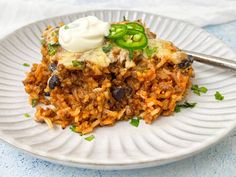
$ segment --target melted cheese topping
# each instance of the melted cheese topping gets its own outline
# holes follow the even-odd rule
[[[165,59],[170,61],[176,64],[180,63],[182,60],[186,58],[186,54],[184,53],[173,45],[171,42],[159,39],[149,39],[148,44],[151,48],[157,47],[157,51],[154,53],[160,58],[165,58]]]
[[[112,63],[118,61],[122,62],[125,61],[125,68],[129,69],[127,68],[135,67],[135,65],[134,61],[130,60],[128,56],[128,51],[124,50],[126,49],[121,49],[120,54],[115,57],[113,56],[112,51],[107,55],[103,51],[101,47],[94,49],[84,52],[71,52],[64,50],[63,49],[60,53],[59,60],[59,64],[63,64],[65,67],[69,68],[73,68],[72,62],[73,60],[84,61],[88,61],[100,66],[101,67],[108,67],[110,63]],[[154,48],[156,46],[157,50],[154,54],[159,58],[163,58],[172,62],[176,64],[180,63],[182,60],[186,58],[186,54],[181,51],[178,49],[170,42],[159,39],[149,39],[149,47]]]
[[[102,67],[108,67],[111,62],[111,61],[103,51],[102,48],[95,48],[97,49],[90,50],[82,53],[76,52],[69,52],[65,50],[62,51],[60,58],[58,62],[60,63],[58,64],[62,64],[68,68],[73,67],[72,62],[73,60],[82,61],[88,61],[98,65]]]

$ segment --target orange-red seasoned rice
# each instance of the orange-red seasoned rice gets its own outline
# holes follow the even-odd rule
[[[124,67],[124,63],[117,62],[110,64],[107,68],[102,68],[90,62],[85,62],[84,70],[75,70],[67,69],[63,64],[57,65],[57,75],[60,81],[60,85],[57,85],[54,89],[50,90],[50,97],[45,97],[45,94],[48,90],[48,80],[53,73],[49,70],[49,66],[52,61],[51,57],[48,53],[47,45],[42,45],[41,53],[43,57],[41,63],[33,65],[30,71],[23,82],[25,86],[25,90],[29,95],[29,100],[31,104],[36,102],[36,109],[35,120],[41,122],[46,122],[51,128],[55,124],[59,125],[63,128],[74,124],[75,131],[84,134],[92,132],[95,127],[110,125],[114,125],[118,120],[127,120],[135,116],[142,118],[146,123],[150,124],[161,115],[167,116],[172,114],[175,108],[177,101],[181,101],[185,95],[187,90],[191,84],[190,78],[193,74],[193,70],[191,66],[184,69],[179,68],[177,64],[174,64],[165,58],[161,58],[154,56],[148,60],[144,58],[140,60],[140,54],[135,52],[134,59],[136,66],[128,69]],[[125,88],[125,95],[122,99],[118,101],[113,97],[112,92],[116,88]],[[179,50],[170,43],[166,46],[174,51]],[[113,49],[114,55],[119,54],[119,49]],[[46,109],[43,105],[50,105]]]

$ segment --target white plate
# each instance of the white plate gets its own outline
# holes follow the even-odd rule
[[[78,134],[72,133],[69,129],[63,130],[59,128],[50,129],[44,124],[37,123],[32,119],[23,117],[23,113],[30,113],[33,117],[34,111],[27,102],[27,96],[21,81],[25,78],[25,72],[30,69],[21,65],[24,63],[31,63],[40,62],[41,58],[40,51],[40,37],[42,32],[48,24],[55,25],[62,21],[67,23],[80,17],[90,15],[94,15],[103,20],[108,21],[118,21],[122,19],[124,15],[131,20],[142,18],[152,30],[157,33],[161,38],[172,41],[176,45],[181,48],[231,59],[235,57],[234,53],[225,45],[219,40],[202,29],[181,21],[143,12],[120,10],[96,10],[53,18],[40,21],[28,25],[5,37],[0,43],[0,138],[9,143],[40,158],[63,164],[79,167],[98,169],[122,169],[139,168],[164,164],[182,159],[191,156],[217,142],[225,136],[234,128],[236,120],[236,79],[235,74],[216,68],[197,63],[194,63],[196,76],[193,82],[199,85],[206,86],[209,90],[207,94],[200,96],[194,95],[190,90],[187,100],[193,102],[197,102],[197,106],[193,109],[189,109],[183,110],[179,113],[169,117],[161,117],[151,125],[147,125],[143,121],[138,128],[132,126],[127,122],[120,122],[112,127],[97,128],[93,133],[96,137],[94,141],[88,142]],[[221,101],[215,101],[214,94],[218,90],[225,96],[225,100]]]

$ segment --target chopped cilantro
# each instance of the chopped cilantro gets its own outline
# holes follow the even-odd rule
[[[79,67],[77,68],[83,69],[85,65],[85,63],[81,61],[73,60],[72,63],[73,67]]]
[[[202,87],[197,86],[199,85],[192,85],[191,90],[193,90],[194,93],[200,96],[202,92],[203,93],[207,93],[208,89],[207,88],[202,86]]]
[[[69,27],[70,26],[66,25],[64,27],[65,30],[69,29]]]
[[[133,60],[134,55],[134,51],[133,50],[129,50],[129,59],[132,60]]]
[[[58,45],[57,43],[53,44],[48,44],[48,51],[50,56],[52,56],[56,54]]]
[[[196,107],[194,106],[198,103],[190,103],[186,101],[185,101],[183,105],[182,106],[182,107],[187,108],[191,108]]]
[[[90,141],[91,141],[96,137],[93,135],[91,135],[87,137],[86,136],[85,140]]]
[[[184,104],[182,104],[176,105],[176,106],[174,111],[177,113],[181,111],[181,108],[191,108],[195,107],[197,103],[190,103],[186,101],[185,100]]]
[[[200,87],[199,89],[201,93],[207,93],[208,89],[205,87]]]
[[[31,116],[27,113],[25,113],[24,116],[25,118],[29,118]]]
[[[77,133],[76,128],[75,124],[74,126],[73,124],[71,127],[70,125],[70,130]]]
[[[32,107],[35,107],[38,103],[38,99],[32,99],[31,103]]]
[[[26,63],[24,63],[23,66],[28,67],[30,67],[30,64]]]
[[[137,117],[133,117],[130,122],[131,125],[137,127],[139,126],[139,118]]]
[[[177,113],[181,111],[181,107],[178,105],[177,104],[174,111]]]
[[[107,53],[111,51],[112,47],[112,45],[110,43],[109,45],[102,47],[103,52]]]
[[[74,125],[72,125],[69,127],[71,131],[75,133],[79,133],[81,137],[83,135],[84,134],[80,133],[76,130],[76,126]]]
[[[152,55],[156,52],[157,52],[157,47],[150,48],[152,47],[147,46],[145,49],[146,54],[149,58],[153,56]]]
[[[224,96],[218,91],[216,91],[215,95],[215,99],[218,100],[222,101],[224,98]]]

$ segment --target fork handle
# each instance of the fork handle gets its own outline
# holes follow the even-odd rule
[[[227,68],[229,69],[236,70],[236,61],[231,60],[219,57],[212,56],[198,53],[190,51],[185,50],[181,50],[184,52],[192,59],[195,61],[196,61],[207,64],[223,68]]]

